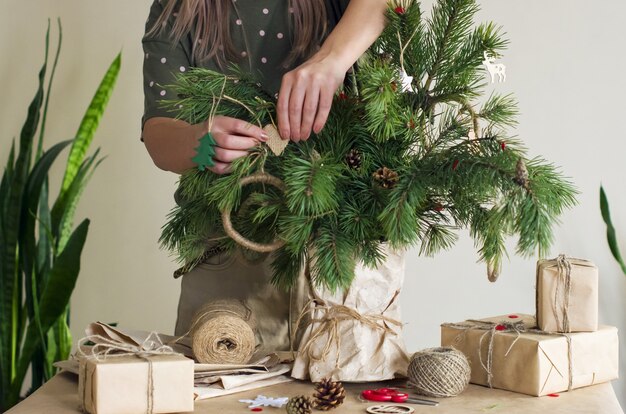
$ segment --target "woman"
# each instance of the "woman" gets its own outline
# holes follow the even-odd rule
[[[175,115],[159,106],[159,100],[176,98],[165,86],[174,83],[174,74],[199,66],[225,72],[231,62],[244,69],[260,75],[262,87],[272,94],[278,93],[277,115],[280,135],[295,142],[305,140],[322,129],[329,113],[333,95],[344,80],[346,73],[358,58],[373,42],[383,29],[387,0],[155,0],[150,11],[143,40],[145,109],[142,125],[142,138],[155,165],[164,170],[180,173],[197,165],[192,161],[199,140],[209,129],[207,121],[194,125],[173,119]],[[237,298],[246,300],[258,320],[259,340],[265,349],[286,349],[289,343],[289,295],[275,290],[269,283],[270,272],[267,263],[255,266],[213,250],[209,246],[204,263],[184,275],[175,334],[183,334],[188,330],[193,313],[205,302],[219,298]],[[248,150],[268,139],[262,129],[241,120],[217,116],[210,125],[210,131],[216,142],[213,173],[220,174],[228,173],[234,160],[247,154]]]

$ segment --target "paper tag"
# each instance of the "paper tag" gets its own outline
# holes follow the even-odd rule
[[[271,124],[267,124],[263,129],[269,137],[266,143],[271,150],[275,155],[280,156],[289,142],[289,140],[283,140],[280,136],[278,130]]]

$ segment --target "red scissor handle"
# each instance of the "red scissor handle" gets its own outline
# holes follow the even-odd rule
[[[370,401],[383,402],[399,402],[397,403],[405,402],[408,398],[408,394],[400,392],[396,390],[388,388],[382,388],[374,390],[364,390],[361,395],[365,399]]]
[[[376,392],[376,390],[364,390],[361,394],[362,397],[368,401],[385,402],[391,401],[391,395],[384,394]]]

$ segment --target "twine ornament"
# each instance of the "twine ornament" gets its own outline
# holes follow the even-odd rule
[[[251,311],[241,301],[233,300],[218,300],[205,305],[197,312],[192,321],[190,332],[194,356],[199,363],[214,364],[240,364],[247,363],[253,355],[256,345],[256,339],[255,334],[256,324]]]
[[[267,133],[268,137],[266,144],[270,149],[276,156],[280,156],[290,141],[282,139],[278,131],[274,125],[268,124],[262,129]]]
[[[463,392],[469,383],[471,373],[471,369],[468,361],[465,355],[461,352],[451,347],[440,347],[426,349],[418,352],[413,355],[408,367],[409,385],[417,390],[419,394],[432,397],[451,397],[456,396]]]

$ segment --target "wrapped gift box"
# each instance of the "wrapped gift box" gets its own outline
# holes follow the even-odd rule
[[[534,317],[518,314],[451,324],[443,324],[441,329],[441,346],[452,346],[460,350],[468,357],[471,367],[471,383],[489,386],[489,377],[487,369],[490,365],[492,387],[536,396],[540,396],[568,390],[569,381],[571,376],[572,388],[579,388],[612,380],[618,378],[618,341],[617,328],[602,326],[595,332],[564,334],[552,334],[542,333],[537,329]],[[507,330],[512,322],[518,323],[518,330],[529,329],[529,333]],[[571,353],[571,372],[570,374],[568,353]],[[490,342],[492,346],[491,359],[489,354]]]
[[[194,361],[179,354],[153,355],[142,357],[131,355],[112,355],[105,358],[84,357],[80,359],[79,378],[79,397],[83,410],[92,414],[131,414],[188,412],[194,410]],[[150,403],[152,411],[148,408]]]
[[[592,262],[578,259],[560,257],[552,260],[540,260],[537,264],[537,282],[536,286],[537,308],[537,321],[539,329],[549,332],[591,332],[598,329],[598,269]],[[569,275],[570,287],[569,295],[567,291],[566,286],[567,271],[563,266],[559,266],[559,259],[566,260],[571,270]],[[568,324],[564,322],[567,316]]]

